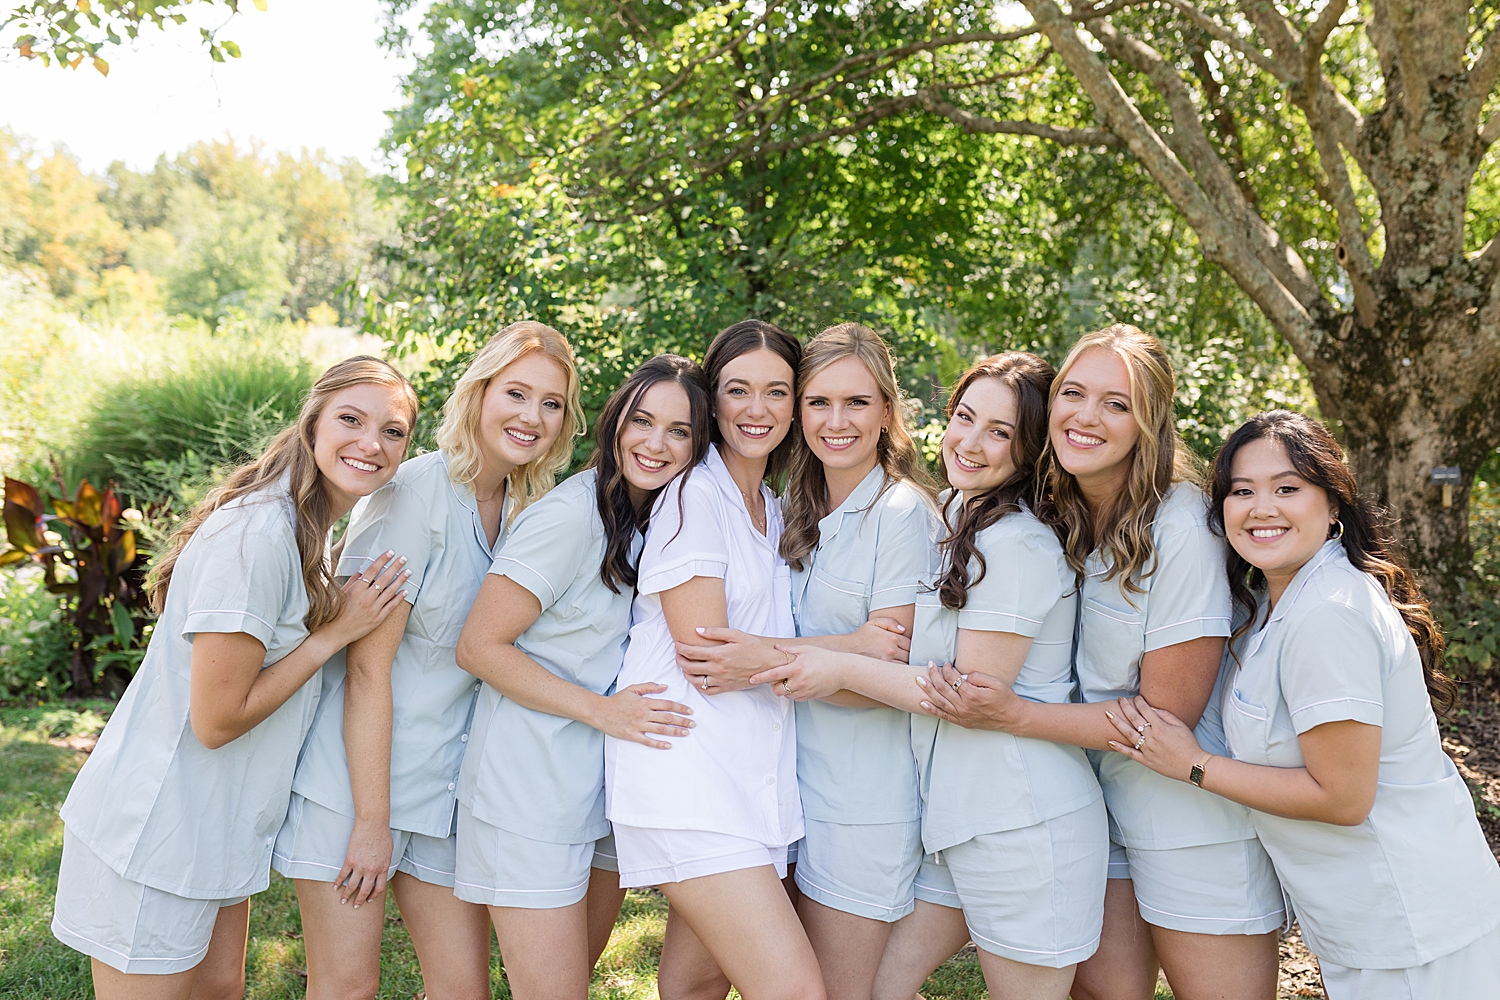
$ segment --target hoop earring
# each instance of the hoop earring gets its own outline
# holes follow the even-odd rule
[[[1329,533],[1328,540],[1338,540],[1342,538],[1344,534],[1344,526],[1341,520],[1335,519]],[[1336,527],[1336,533],[1334,533]]]

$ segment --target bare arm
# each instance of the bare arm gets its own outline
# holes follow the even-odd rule
[[[343,734],[356,821],[346,850],[346,859],[333,885],[345,903],[352,895],[355,909],[384,890],[393,846],[390,833],[390,764],[393,711],[391,668],[412,609],[404,600],[374,631],[350,644],[346,654]]]
[[[1362,824],[1373,806],[1376,797],[1382,728],[1346,719],[1316,726],[1297,737],[1304,759],[1304,767],[1284,768],[1257,765],[1212,755],[1204,765],[1203,788],[1251,808],[1287,818],[1350,826]],[[1188,781],[1191,767],[1204,756],[1190,728],[1170,712],[1153,708],[1145,698],[1120,699],[1115,749],[1168,777]],[[1140,751],[1133,748],[1136,741],[1143,743]],[[1142,740],[1139,727],[1147,727]]]
[[[908,605],[904,618],[897,613],[900,609],[881,609],[870,614],[866,623],[851,633],[803,637],[771,637],[753,636],[736,629],[700,626],[696,630],[698,636],[717,645],[677,643],[677,660],[679,667],[690,682],[701,686],[701,677],[710,677],[707,694],[751,687],[750,677],[785,662],[785,656],[776,649],[777,644],[793,643],[842,652],[850,652],[901,663],[908,661],[914,605]]]
[[[531,710],[574,719],[617,738],[627,739],[660,749],[668,749],[670,744],[647,735],[685,736],[693,724],[689,707],[644,696],[666,690],[660,685],[633,685],[607,698],[555,675],[513,644],[536,621],[543,609],[534,594],[506,576],[487,575],[460,635],[457,653],[458,665],[521,706]]]
[[[1076,704],[1035,703],[1018,697],[1006,684],[996,684],[992,678],[971,672],[958,695],[951,689],[959,674],[952,666],[931,669],[926,685],[930,698],[922,710],[970,728],[994,729],[1022,736],[1106,751],[1120,734],[1109,716],[1114,703]],[[1204,637],[1149,652],[1143,655],[1141,674],[1142,691],[1150,690],[1181,707],[1196,724],[1211,694],[1222,656],[1224,638]]]
[[[403,599],[400,584],[407,578],[400,561],[387,553],[365,574],[352,577],[343,588],[343,607],[337,617],[305,638],[297,648],[270,667],[262,669],[266,650],[259,640],[246,633],[197,633],[192,644],[190,691],[190,723],[196,737],[209,749],[216,749],[240,737],[271,715],[311,678],[333,654],[379,625]]]

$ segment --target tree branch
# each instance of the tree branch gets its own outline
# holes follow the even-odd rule
[[[1469,83],[1471,91],[1471,97],[1481,108],[1493,89],[1500,74],[1500,25],[1493,26],[1485,41],[1484,46],[1469,72]]]
[[[1284,84],[1294,82],[1296,78],[1282,63],[1254,47],[1250,42],[1216,20],[1204,14],[1186,0],[1167,0],[1173,7],[1186,15],[1204,31],[1246,57]]]
[[[1424,120],[1430,83],[1413,44],[1409,21],[1403,19],[1398,13],[1404,0],[1372,0],[1372,30],[1369,34],[1372,42],[1378,45],[1378,39],[1388,39],[1392,49],[1390,62],[1400,79],[1400,98],[1413,129],[1420,129]],[[1392,82],[1387,75],[1387,87]]]
[[[1119,148],[1126,144],[1109,130],[1098,128],[1068,128],[1035,122],[998,120],[971,113],[928,92],[919,95],[918,105],[930,113],[950,120],[969,133],[1027,135],[1041,137],[1066,145]]]
[[[1223,217],[1159,134],[1146,121],[1095,52],[1085,45],[1072,24],[1065,20],[1053,0],[1024,0],[1032,15],[1091,98],[1106,126],[1124,141],[1195,230],[1206,258],[1221,264],[1273,322],[1300,355],[1332,388],[1342,383],[1342,375],[1332,366],[1317,363],[1324,336],[1306,309],[1255,253],[1250,252],[1242,230]]]
[[[1257,256],[1275,273],[1277,280],[1291,292],[1306,310],[1322,301],[1321,293],[1300,257],[1251,207],[1225,163],[1213,148],[1201,121],[1199,110],[1184,80],[1157,50],[1139,40],[1122,34],[1106,21],[1094,24],[1090,30],[1112,56],[1146,75],[1166,101],[1172,115],[1173,130],[1165,140],[1179,156],[1185,158],[1202,190],[1212,199],[1223,218],[1238,224],[1238,228],[1248,237]]]

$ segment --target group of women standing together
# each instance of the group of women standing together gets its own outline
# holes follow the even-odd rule
[[[381,361],[356,357],[323,374],[295,423],[188,518],[151,580],[161,616],[145,660],[69,795],[53,933],[90,957],[100,998],[241,996],[249,903],[274,868],[296,881],[312,998],[375,995],[387,885],[394,893],[433,1000],[488,998],[491,927],[515,997],[582,1000],[627,888],[657,885],[671,904],[657,987],[664,1000],[722,1000],[732,983],[746,999],[910,1000],[932,970],[972,939],[994,998],[1148,1000],[1161,967],[1181,1000],[1275,996],[1278,929],[1297,916],[1334,1000],[1500,997],[1500,873],[1438,734],[1431,698],[1451,697],[1438,668],[1443,638],[1326,429],[1285,410],[1259,415],[1230,436],[1204,485],[1174,430],[1172,369],[1159,342],[1131,326],[1083,336],[1060,369],[1020,351],[986,357],[960,377],[949,399],[939,495],[914,446],[887,346],[868,328],[844,323],[802,345],[775,325],[750,319],[720,332],[699,364],[669,354],[644,363],[606,402],[588,469],[555,486],[583,426],[573,352],[557,332],[529,321],[500,330],[476,356],[446,405],[436,451],[402,463],[418,407],[406,380]],[[330,551],[331,526],[348,513],[349,529]]]

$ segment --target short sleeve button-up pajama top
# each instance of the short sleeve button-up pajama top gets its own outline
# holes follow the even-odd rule
[[[1500,987],[1500,871],[1479,827],[1467,786],[1445,753],[1425,685],[1419,653],[1401,617],[1377,582],[1351,564],[1340,541],[1331,540],[1296,574],[1264,625],[1237,642],[1241,661],[1224,696],[1225,729],[1233,758],[1260,765],[1296,768],[1304,764],[1298,736],[1326,723],[1350,720],[1382,728],[1375,806],[1363,823],[1351,827],[1284,818],[1253,810],[1251,817],[1290,898],[1309,947],[1320,959],[1331,998],[1397,996],[1382,990],[1398,979],[1402,998],[1488,997]],[[1371,970],[1407,970],[1400,975],[1378,976]],[[1466,954],[1479,944],[1489,957]],[[1264,600],[1256,620],[1266,619]]]

